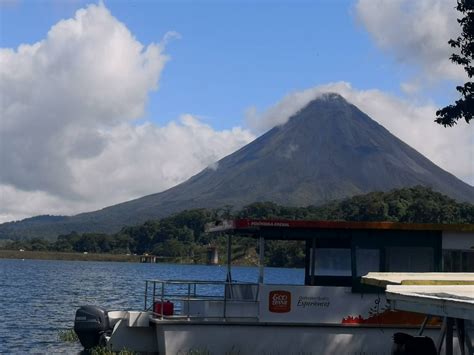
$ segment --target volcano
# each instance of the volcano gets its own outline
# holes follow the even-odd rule
[[[150,219],[160,218],[186,209],[201,208],[213,208],[230,205],[236,208],[258,201],[271,201],[282,205],[295,206],[319,205],[334,200],[374,191],[382,191],[419,185],[430,187],[459,201],[474,202],[474,188],[437,166],[414,149],[407,145],[338,94],[324,94],[311,102],[282,125],[275,127],[244,147],[220,160],[211,168],[207,168],[188,180],[168,190],[92,212],[54,220],[37,218],[0,226],[0,236],[6,228],[35,230],[37,234],[47,230],[56,234],[74,232],[115,232],[125,225],[136,225]]]

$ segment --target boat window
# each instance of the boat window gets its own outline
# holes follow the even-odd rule
[[[335,248],[315,248],[315,275],[320,276],[351,276],[351,249]]]
[[[432,248],[422,247],[389,247],[386,251],[386,271],[391,272],[427,272],[434,271],[434,252]]]
[[[380,249],[366,249],[356,248],[356,272],[357,276],[363,276],[370,272],[376,272],[380,271]]]
[[[448,272],[474,272],[474,251],[458,250],[443,250],[443,271]]]
[[[305,244],[303,241],[285,240],[271,240],[265,242],[265,246],[266,266],[275,267],[304,267],[305,263]]]

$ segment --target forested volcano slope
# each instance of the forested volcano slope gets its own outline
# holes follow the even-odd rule
[[[326,94],[313,101],[282,125],[275,127],[246,146],[219,161],[213,169],[207,168],[188,180],[168,190],[92,212],[69,217],[38,217],[18,222],[0,225],[0,238],[41,236],[54,237],[74,231],[79,233],[90,232],[114,233],[126,225],[138,225],[148,220],[160,218],[185,210],[200,208],[216,208],[230,205],[237,209],[255,202],[270,201],[283,206],[317,206],[331,201],[375,191],[382,191],[419,185],[432,188],[459,201],[474,202],[474,188],[437,166],[337,94]]]

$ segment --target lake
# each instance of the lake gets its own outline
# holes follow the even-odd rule
[[[78,353],[83,349],[79,343],[66,343],[58,340],[58,331],[73,328],[76,309],[82,305],[91,304],[101,306],[107,309],[143,309],[145,279],[187,279],[224,281],[227,267],[218,266],[167,264],[151,264],[104,262],[64,261],[24,260],[0,259],[0,353],[34,353],[38,354],[65,353]],[[265,268],[265,283],[301,284],[304,282],[304,269]],[[255,282],[258,276],[258,267],[233,267],[232,272],[233,280]]]

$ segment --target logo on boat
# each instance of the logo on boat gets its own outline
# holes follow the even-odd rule
[[[276,290],[269,293],[269,311],[275,313],[288,313],[291,309],[291,293],[287,291],[280,290]]]

